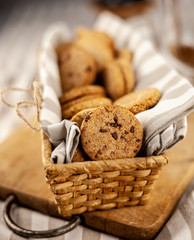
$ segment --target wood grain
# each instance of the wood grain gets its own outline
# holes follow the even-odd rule
[[[155,188],[148,204],[144,206],[135,206],[126,208],[103,211],[90,212],[83,214],[83,224],[96,229],[121,237],[133,239],[152,239],[159,231],[171,214],[181,196],[193,177],[194,173],[194,141],[193,137],[194,127],[194,113],[189,116],[188,121],[189,126],[187,136],[185,140],[179,143],[172,149],[168,151],[169,160],[169,164],[160,172],[159,177],[155,184]],[[11,193],[15,193],[21,203],[29,207],[51,215],[58,216],[57,210],[53,196],[45,182],[45,177],[41,160],[41,149],[40,134],[33,131],[26,126],[22,126],[18,130],[11,135],[5,142],[0,145],[0,197],[4,199]]]

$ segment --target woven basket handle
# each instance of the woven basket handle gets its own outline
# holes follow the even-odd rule
[[[40,231],[26,229],[22,227],[21,227],[15,223],[11,216],[11,208],[13,204],[18,204],[18,201],[15,195],[10,195],[6,200],[4,208],[3,213],[4,220],[10,229],[15,233],[23,237],[29,238],[44,238],[55,237],[66,233],[72,230],[78,225],[81,223],[81,218],[78,216],[76,216],[67,224],[58,228],[48,230],[44,230]]]

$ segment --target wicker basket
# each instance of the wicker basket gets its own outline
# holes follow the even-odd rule
[[[166,165],[168,161],[166,155],[155,156],[113,160],[95,161],[77,162],[66,164],[55,164],[51,163],[50,158],[52,150],[51,144],[46,136],[43,132],[42,137],[43,163],[46,174],[47,181],[50,185],[50,189],[54,193],[59,212],[62,216],[69,216],[83,213],[87,211],[101,210],[105,210],[114,208],[118,208],[143,204],[146,204],[150,196],[153,186],[154,181],[158,178],[158,173],[164,165]]]

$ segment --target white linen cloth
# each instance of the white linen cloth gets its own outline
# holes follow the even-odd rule
[[[194,110],[194,89],[190,83],[169,66],[160,54],[156,50],[150,39],[146,39],[143,34],[116,16],[108,12],[104,12],[98,17],[94,25],[95,29],[106,32],[113,38],[117,48],[125,46],[129,48],[133,53],[133,65],[137,84],[134,91],[150,87],[154,87],[158,88],[162,96],[158,104],[152,108],[136,115],[143,127],[144,131],[144,139],[141,151],[147,156],[158,155],[174,145],[185,137],[187,129],[186,117],[190,112]],[[56,130],[61,120],[61,112],[58,97],[61,96],[60,83],[56,57],[54,49],[57,44],[62,41],[69,41],[71,38],[71,34],[66,25],[61,23],[56,23],[48,28],[45,33],[43,40],[43,45],[42,56],[40,64],[40,77],[43,83],[43,96],[42,119],[41,125],[45,132],[49,132],[46,129],[49,124],[55,124]],[[61,152],[66,152],[64,143],[60,147],[60,152],[56,147],[54,155],[61,160],[54,163],[61,163],[62,159]],[[72,135],[77,137],[72,139],[77,147],[78,141],[77,133],[80,131],[76,129]],[[72,153],[76,149],[75,145],[71,144],[73,148]],[[53,132],[57,131],[52,127]],[[63,122],[68,124],[68,121]],[[69,143],[72,140],[68,139]]]

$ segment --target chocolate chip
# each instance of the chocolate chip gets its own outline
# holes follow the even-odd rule
[[[54,164],[56,164],[58,160],[58,158],[59,157],[55,156],[52,158]]]
[[[128,134],[128,131],[125,130],[125,134]]]
[[[110,123],[110,126],[115,127],[115,128],[118,127],[120,128],[122,125],[116,122],[114,123]]]
[[[130,132],[133,133],[134,133],[135,127],[133,125],[130,129]]]
[[[117,140],[118,138],[118,136],[116,132],[114,132],[111,134],[114,139]]]
[[[106,133],[107,131],[108,130],[104,129],[101,128],[99,132]]]
[[[102,155],[102,152],[99,148],[95,156],[96,159],[98,156],[98,155]]]
[[[103,145],[102,150],[106,149],[107,147],[107,145]]]
[[[84,70],[87,72],[91,72],[92,71],[92,67],[90,66],[89,66]]]
[[[90,118],[90,115],[86,115],[85,119],[85,123],[86,121],[87,123]]]
[[[138,139],[137,138],[136,142],[140,142],[142,140]]]
[[[115,113],[114,120],[116,123],[118,121],[118,117]]]

